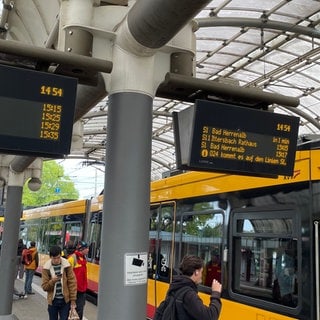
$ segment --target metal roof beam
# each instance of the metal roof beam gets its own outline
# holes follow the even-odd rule
[[[283,107],[283,109],[286,109],[295,114],[302,117],[303,118],[313,125],[319,130],[320,130],[320,125],[319,121],[315,119],[311,116],[304,112],[300,109],[289,107]]]
[[[173,143],[175,142],[168,139],[162,138],[158,136],[153,135],[153,140],[161,142],[165,144],[167,144],[173,146],[174,146],[175,143]]]
[[[263,18],[258,19],[248,18],[223,18],[214,17],[210,18],[199,18],[195,19],[198,28],[207,27],[219,27],[223,26],[228,27],[239,27],[241,28],[250,27],[262,29],[271,29],[298,34],[302,34],[314,38],[320,38],[320,31],[312,27],[306,27],[278,21],[273,21]]]
[[[160,165],[169,169],[172,169],[168,164],[162,161],[158,158],[156,158],[152,156],[152,158],[151,158],[153,162],[160,164]]]

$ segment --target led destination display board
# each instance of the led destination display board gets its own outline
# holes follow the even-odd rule
[[[77,80],[73,78],[47,73],[0,65],[0,152],[10,154],[20,154],[36,156],[56,157],[60,157],[69,153],[70,151],[74,114],[77,84]]]
[[[177,166],[181,169],[186,169],[212,171],[228,171],[236,173],[245,173],[253,175],[292,175],[293,171],[299,123],[299,118],[265,111],[236,106],[218,102],[197,100],[194,106],[180,112],[174,113],[174,120],[177,160]]]

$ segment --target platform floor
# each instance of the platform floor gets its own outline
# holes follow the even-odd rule
[[[16,316],[20,320],[43,320],[48,319],[46,292],[43,291],[41,287],[41,278],[37,276],[34,276],[33,284],[32,286],[35,293],[34,295],[30,295],[26,298],[19,298],[14,295],[13,300],[12,314]],[[83,320],[97,320],[97,307],[93,304],[87,301],[85,307],[85,311]],[[17,279],[15,282],[15,288],[19,291],[23,292],[24,285],[24,281]]]

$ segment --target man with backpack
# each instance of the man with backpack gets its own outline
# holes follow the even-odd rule
[[[25,292],[25,298],[26,298],[28,294],[35,294],[32,290],[32,284],[33,278],[35,271],[38,267],[39,263],[39,259],[38,252],[36,246],[36,242],[32,241],[31,240],[29,249],[24,249],[22,254],[24,263],[25,273],[25,284],[24,288]]]
[[[183,259],[180,265],[180,270],[182,274],[174,277],[167,293],[166,299],[158,307],[153,320],[192,320],[196,319],[207,320],[217,320],[219,317],[221,309],[221,303],[220,298],[222,287],[220,283],[215,279],[213,279],[211,287],[212,291],[209,306],[204,305],[198,294],[197,285],[202,282],[202,274],[204,266],[203,260],[199,257],[191,255],[186,255]]]

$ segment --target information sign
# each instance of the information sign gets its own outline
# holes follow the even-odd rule
[[[148,266],[147,255],[146,251],[141,253],[126,253],[124,259],[125,264],[124,265],[124,282],[126,286],[146,284],[147,282],[147,268]]]
[[[0,152],[5,153],[30,155],[37,156],[60,157],[69,153],[70,151],[74,114],[77,84],[76,79],[59,75],[31,70],[0,65]]]
[[[174,115],[175,136],[177,148],[177,164],[179,168],[184,169],[215,171],[227,171],[257,175],[292,175],[293,171],[299,123],[299,118],[260,110],[253,109],[217,102],[198,100],[195,105]]]

